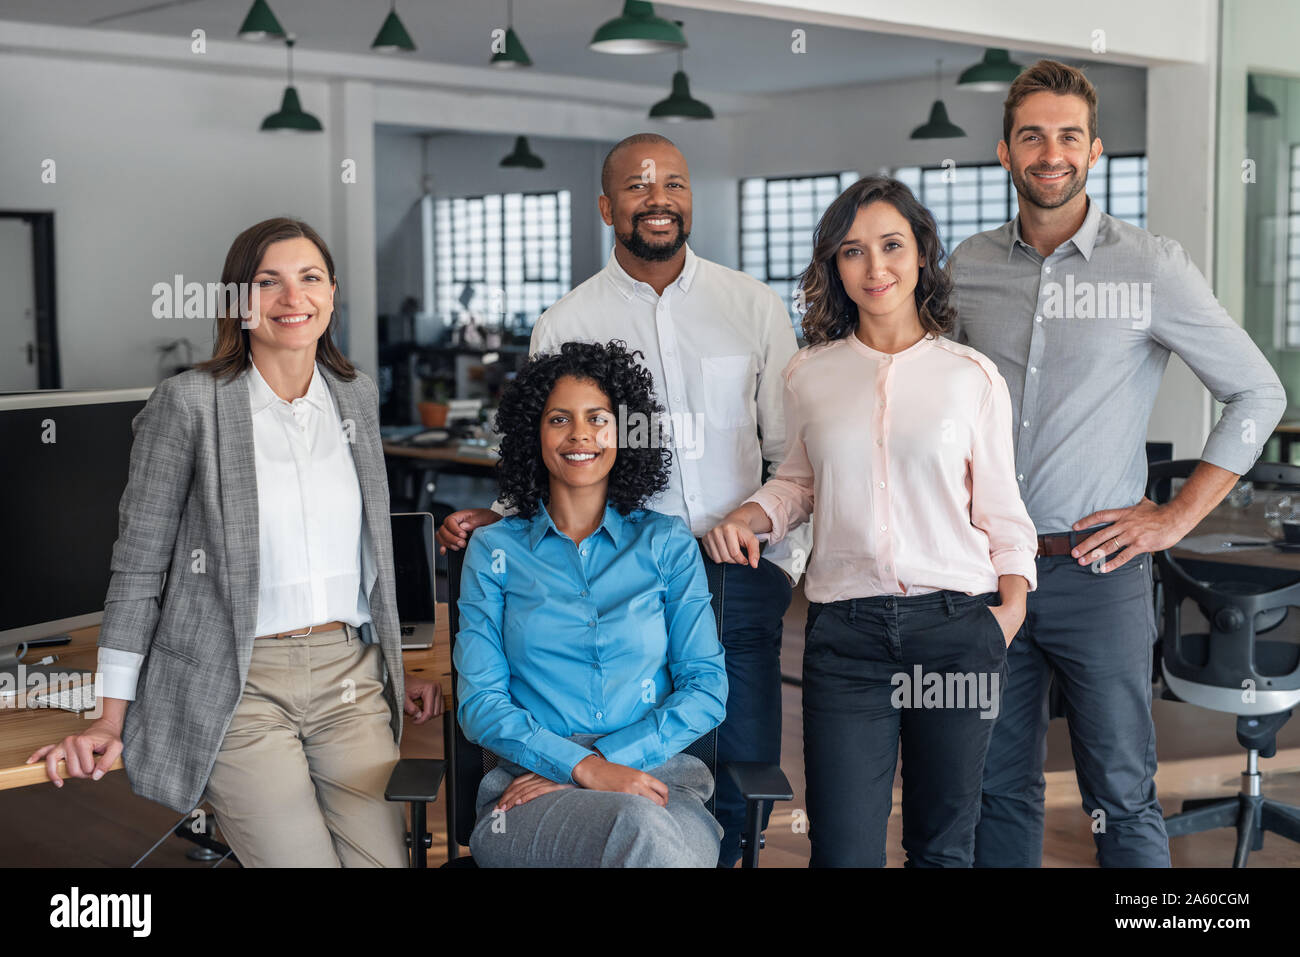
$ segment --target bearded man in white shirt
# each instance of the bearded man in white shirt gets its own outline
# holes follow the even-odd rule
[[[786,452],[781,371],[798,348],[792,324],[781,297],[757,279],[696,256],[686,243],[691,229],[691,190],[687,161],[670,140],[657,134],[642,132],[617,143],[603,162],[599,209],[604,222],[613,227],[617,241],[605,268],[568,293],[539,318],[532,333],[530,354],[555,352],[562,342],[622,340],[642,353],[667,416],[659,423],[633,422],[619,410],[618,444],[667,440],[673,454],[670,486],[648,507],[683,518],[698,539],[763,483],[765,462],[778,465]],[[701,551],[711,589],[725,594],[725,613],[720,628],[729,685],[726,719],[719,729],[718,761],[780,762],[781,718],[780,648],[783,616],[811,548],[810,528],[767,551],[757,566],[714,563]],[[717,783],[716,816],[725,829],[718,866],[731,867],[739,860],[745,806],[734,784],[725,775]],[[501,517],[492,508],[456,511],[443,522],[437,537],[442,548],[463,549],[474,529]]]

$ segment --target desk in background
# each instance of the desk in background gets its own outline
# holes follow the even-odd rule
[[[41,746],[59,742],[67,736],[85,730],[90,721],[78,714],[54,709],[0,708],[0,790],[48,782],[44,762],[25,765],[26,758]],[[431,649],[404,651],[405,671],[423,677],[436,678],[442,687],[446,708],[454,706],[450,662],[447,609],[445,603],[436,605],[435,641]],[[28,658],[36,660],[46,654],[56,655],[58,666],[67,666],[67,670],[95,671],[99,626],[70,631],[71,645],[35,649],[29,652]],[[120,770],[123,766],[120,756],[110,770]],[[60,775],[66,775],[66,764],[60,761]]]
[[[411,503],[411,511],[432,513],[433,500],[439,476],[444,473],[459,474],[490,478],[494,475],[497,458],[480,455],[468,455],[461,452],[457,442],[443,446],[423,446],[387,440],[382,443],[394,498]]]

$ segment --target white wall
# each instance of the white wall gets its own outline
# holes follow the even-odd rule
[[[196,344],[195,358],[210,356],[212,323],[197,319],[158,320],[151,315],[153,285],[179,274],[199,282],[218,281],[229,244],[241,230],[262,219],[284,214],[305,219],[331,242],[330,196],[338,181],[328,176],[328,141],[322,137],[277,137],[257,132],[262,118],[278,108],[284,81],[193,72],[158,67],[6,53],[0,56],[0,116],[6,145],[0,152],[0,209],[54,210],[57,315],[63,386],[73,389],[154,384],[160,379],[153,344],[186,336]],[[325,84],[304,82],[299,85],[305,108],[327,118],[330,101]],[[55,160],[56,183],[41,182],[42,162]]]

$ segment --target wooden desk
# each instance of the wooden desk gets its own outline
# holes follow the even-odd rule
[[[90,721],[80,715],[55,709],[0,708],[0,790],[48,782],[43,761],[26,766],[26,758],[38,748],[85,730]],[[441,683],[446,707],[454,706],[446,605],[440,602],[436,608],[435,644],[431,649],[404,651],[403,656],[406,671],[417,676],[433,678]],[[66,665],[68,670],[96,670],[98,626],[69,632],[72,645],[29,651],[27,658],[37,660],[47,654],[57,655],[59,667]],[[60,775],[66,775],[66,762],[59,762]],[[123,768],[120,756],[110,770]]]
[[[1222,503],[1201,521],[1190,535],[1234,533],[1253,540],[1274,539],[1274,534],[1268,527],[1264,514],[1267,503],[1283,494],[1278,492],[1257,494],[1255,502],[1244,510]],[[1213,552],[1197,552],[1176,546],[1169,552],[1178,561],[1201,561],[1288,570],[1300,573],[1300,552],[1284,552],[1270,545],[1256,548],[1234,548]]]
[[[430,463],[448,463],[490,470],[495,469],[498,459],[477,455],[463,455],[457,446],[420,446],[384,441],[382,447],[385,454],[403,458],[415,459]]]

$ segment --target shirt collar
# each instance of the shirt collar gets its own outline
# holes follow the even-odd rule
[[[557,536],[561,534],[554,524],[544,503],[539,502],[538,510],[532,519],[529,531],[529,540],[530,548],[535,551],[548,532],[554,532]],[[604,531],[615,547],[620,546],[627,521],[612,504],[607,503],[603,520],[597,531]]]
[[[604,271],[624,300],[630,300],[639,286],[651,290],[649,285],[634,279],[626,272],[618,261],[612,248]],[[689,290],[697,269],[698,259],[689,246],[685,244],[685,258],[682,269],[677,277],[669,286],[678,286],[684,294]]]
[[[1087,212],[1084,220],[1076,232],[1067,242],[1072,242],[1086,261],[1090,261],[1099,229],[1101,213],[1100,207],[1087,198]],[[1020,229],[1020,216],[1018,212],[1011,224],[1008,262],[1018,245],[1031,245],[1023,241]]]
[[[251,411],[254,415],[266,408],[279,403],[291,404],[281,399],[268,384],[254,363],[249,359],[249,378],[251,401]],[[312,377],[306,394],[303,399],[323,412],[329,409],[329,398],[326,385],[318,368],[314,363]]]

